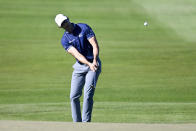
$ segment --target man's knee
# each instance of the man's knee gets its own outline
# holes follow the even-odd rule
[[[71,92],[70,97],[71,102],[72,101],[76,101],[80,99],[78,98],[80,98],[82,94],[81,93],[79,94],[72,94]]]

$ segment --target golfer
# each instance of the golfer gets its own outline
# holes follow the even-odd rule
[[[101,72],[101,62],[99,58],[99,47],[95,35],[93,31],[87,24],[79,23],[77,24],[71,23],[68,17],[63,15],[64,14],[59,14],[55,16],[55,21],[58,26],[59,27],[65,29],[65,31],[61,40],[62,45],[67,52],[76,58],[76,62],[73,66],[74,70],[72,76],[71,86],[70,97],[71,103],[72,117],[74,122],[89,122],[91,121],[91,117],[93,106],[93,98],[98,77]],[[80,98],[82,94],[82,90],[84,86],[84,92],[83,105],[82,116],[81,118]]]

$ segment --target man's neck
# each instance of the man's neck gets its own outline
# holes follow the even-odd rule
[[[73,24],[75,23],[71,23],[71,30],[66,32],[69,32],[67,33],[73,34],[75,25]]]

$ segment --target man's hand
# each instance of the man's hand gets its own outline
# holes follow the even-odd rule
[[[98,68],[99,65],[97,64],[99,64],[97,60],[94,59],[93,62],[94,65]]]
[[[95,72],[97,69],[98,68],[97,65],[96,65],[93,63],[88,63],[88,65],[93,72]]]

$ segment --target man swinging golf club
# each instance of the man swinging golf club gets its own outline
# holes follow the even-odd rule
[[[62,45],[68,53],[69,53],[76,58],[76,62],[73,66],[74,70],[72,76],[71,87],[70,96],[72,113],[72,117],[74,122],[89,122],[91,121],[91,117],[93,106],[93,98],[98,77],[101,72],[101,62],[99,58],[99,47],[95,35],[93,31],[87,24],[79,23],[77,24],[71,23],[68,17],[63,15],[64,14],[59,14],[55,16],[55,21],[58,26],[59,27],[65,29],[65,32],[61,40]],[[82,113],[82,118],[81,115],[80,102],[80,98],[82,94],[82,90],[84,86],[83,110]]]

